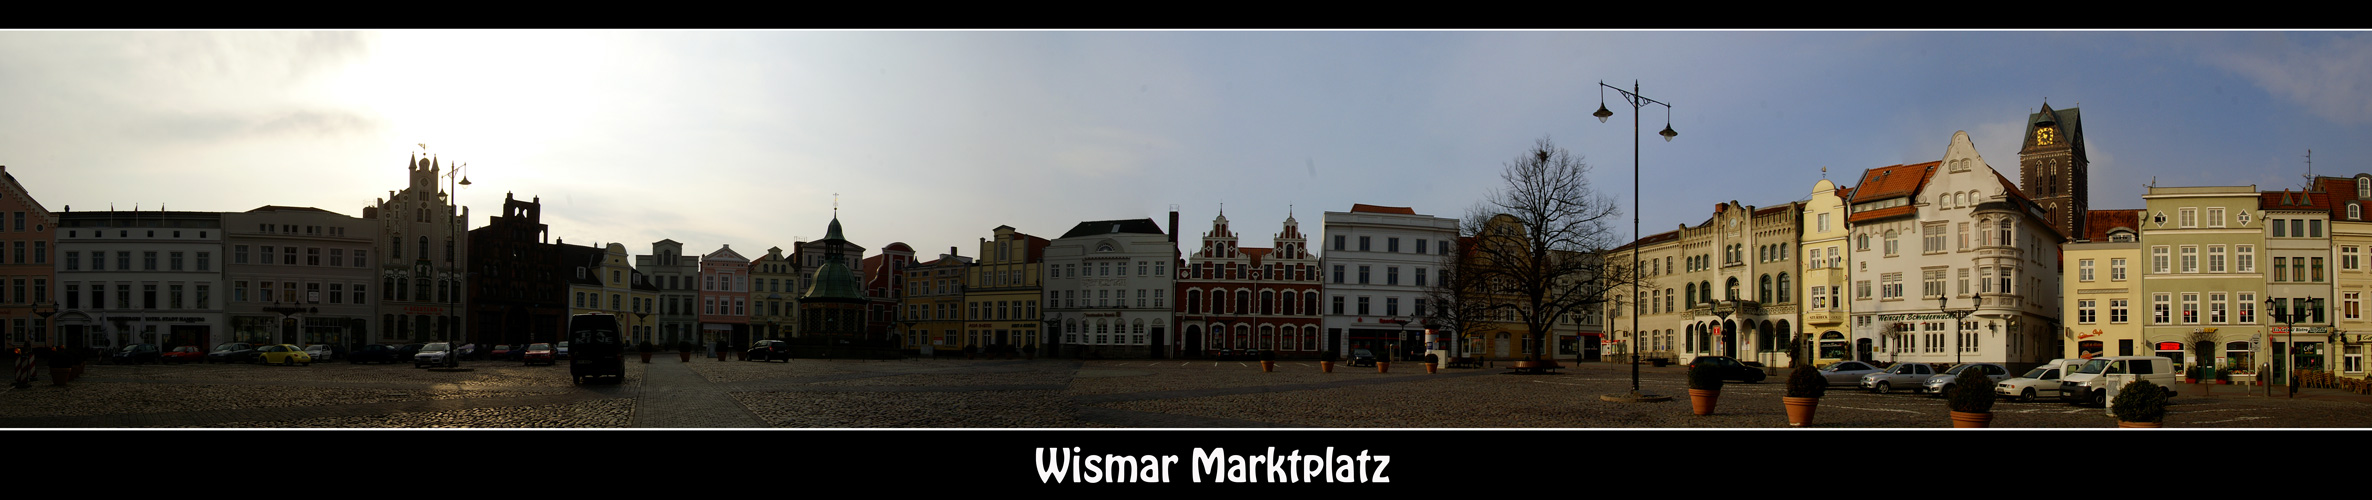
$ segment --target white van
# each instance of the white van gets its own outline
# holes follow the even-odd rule
[[[2105,406],[2111,387],[2120,387],[2137,380],[2145,380],[2157,385],[2172,399],[2175,392],[2173,386],[2177,379],[2172,359],[2156,356],[2112,356],[2093,358],[2072,372],[2063,375],[2059,394],[2062,400],[2073,403]]]

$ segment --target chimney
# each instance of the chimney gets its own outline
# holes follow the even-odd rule
[[[1179,223],[1179,213],[1174,209],[1170,212],[1168,234],[1168,241],[1174,247],[1177,242],[1177,230]]]

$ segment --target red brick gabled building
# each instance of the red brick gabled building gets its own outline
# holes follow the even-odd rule
[[[1320,273],[1318,260],[1306,246],[1307,238],[1299,232],[1297,220],[1289,216],[1273,239],[1274,248],[1242,248],[1223,214],[1215,218],[1213,229],[1204,235],[1203,242],[1191,261],[1179,264],[1177,310],[1182,336],[1180,348],[1184,356],[1212,356],[1256,350],[1271,352],[1278,358],[1316,358],[1320,352]]]

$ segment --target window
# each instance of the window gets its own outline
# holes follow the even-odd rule
[[[2214,273],[2222,273],[2226,272],[2226,245],[2209,245],[2207,248],[2207,272]]]
[[[2129,303],[2128,299],[2110,299],[2110,322],[2120,324],[2129,322]]]
[[[2172,300],[2171,294],[2163,293],[2153,294],[2153,317],[2152,324],[2171,324]]]
[[[1357,314],[1362,316],[1371,315],[1370,302],[1370,297],[1361,296],[1357,298]]]
[[[1394,253],[1399,253],[1399,248],[1400,238],[1395,237],[1387,238],[1387,252]]]
[[[2325,282],[2324,267],[2324,257],[2310,257],[2311,265],[2310,267],[2311,273],[2309,282]]]
[[[1941,268],[1923,270],[1923,298],[1937,298],[1945,295],[1945,269]]]
[[[211,261],[210,252],[196,252],[196,265],[195,270],[200,271],[210,271],[211,265]]]
[[[2111,268],[2110,279],[2114,281],[2123,281],[2127,279],[2126,267],[2126,259],[2122,258],[2111,258]]]
[[[2210,207],[2205,209],[2206,218],[2205,223],[2206,227],[2216,228],[2225,227],[2225,209],[2221,207]]]
[[[2253,245],[2235,245],[2235,272],[2248,273],[2255,272],[2253,261],[2254,261],[2254,254]]]
[[[2235,295],[2234,305],[2237,310],[2237,317],[2235,322],[2241,324],[2254,324],[2256,320],[2256,304],[2253,292],[2240,292]]]
[[[1940,253],[1945,251],[1945,233],[1946,227],[1944,223],[1925,224],[1922,229],[1923,243],[1923,253]]]
[[[1370,251],[1370,237],[1366,236],[1361,236],[1359,239],[1359,243],[1358,250],[1363,252]]]
[[[2154,246],[2151,248],[2152,270],[2152,274],[2164,274],[2169,273],[2171,269],[2170,254],[2170,248],[2166,246]]]
[[[2272,237],[2287,237],[2286,225],[2283,223],[2284,219],[2268,219],[2267,221],[2272,233]]]
[[[2208,316],[2207,323],[2223,324],[2228,322],[2227,310],[2228,306],[2226,299],[2227,295],[2223,292],[2212,292],[2207,295]]]
[[[2182,273],[2197,273],[2199,270],[2198,261],[2199,249],[2197,246],[2185,245],[2180,248],[2180,268]]]
[[[1386,278],[1386,285],[1399,285],[1399,268],[1396,266],[1387,266]]]
[[[2355,320],[2361,318],[2360,311],[2360,296],[2361,292],[2346,292],[2342,294],[2342,316],[2344,319]]]
[[[1902,283],[1903,277],[1902,273],[1886,273],[1881,276],[1882,299],[1899,299],[1903,297]]]
[[[2198,324],[2200,320],[2199,315],[2199,305],[2200,295],[2195,292],[2187,292],[2182,294],[2182,324]]]
[[[66,271],[76,271],[80,270],[81,266],[80,260],[81,256],[79,252],[65,252],[64,254]]]
[[[1332,250],[1345,250],[1345,244],[1346,236],[1340,235],[1334,235],[1333,241]]]
[[[2359,271],[2362,269],[2361,264],[2361,247],[2351,245],[2340,247],[2340,266],[2343,271]]]
[[[1884,233],[1884,250],[1886,256],[1891,257],[1898,255],[1899,251],[1898,236],[1897,232],[1893,230],[1889,230]]]
[[[2290,281],[2288,261],[2288,257],[2273,257],[2273,275],[2272,280],[2278,282],[2285,282]]]
[[[2178,217],[2179,227],[2184,228],[2193,228],[2198,227],[2198,208],[2181,208],[2178,212]]]
[[[1370,266],[1358,266],[1358,284],[1370,284]]]
[[[2079,281],[2091,282],[2095,280],[2094,259],[2081,259],[2079,262]]]
[[[1333,272],[1333,283],[1340,284],[1345,283],[1345,266],[1338,264],[1333,266],[1332,270]]]

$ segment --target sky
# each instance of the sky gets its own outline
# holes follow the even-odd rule
[[[1499,187],[1502,168],[1545,137],[1589,163],[1593,190],[1612,199],[1649,234],[1704,221],[1722,201],[1764,206],[1804,199],[1821,176],[1851,185],[1866,168],[1940,160],[1954,131],[1968,131],[1986,163],[2015,180],[2023,120],[2042,105],[2081,109],[2091,167],[2093,209],[2140,208],[2144,186],[2253,185],[2266,190],[2301,187],[2308,172],[2341,176],[2372,170],[2372,38],[2360,32],[1791,31],[1581,32],[1565,31],[405,31],[0,32],[0,163],[50,210],[243,211],[266,205],[312,206],[353,216],[407,182],[403,162],[416,153],[467,165],[460,199],[480,226],[506,196],[541,199],[550,236],[576,244],[621,242],[638,255],[663,238],[702,254],[728,244],[747,257],[821,237],[837,209],[849,241],[872,250],[903,241],[927,261],[952,246],[971,257],[1000,224],[1052,240],[1082,221],[1151,218],[1165,226],[1172,206],[1181,213],[1181,245],[1193,249],[1223,206],[1244,246],[1265,247],[1290,213],[1314,239],[1326,213],[1361,204],[1413,207],[1420,214],[1459,218]],[[1602,81],[1671,105],[1633,110]],[[1602,103],[1617,114],[1604,124],[1590,116]],[[1666,143],[1653,134],[1668,123],[1680,136]]]

